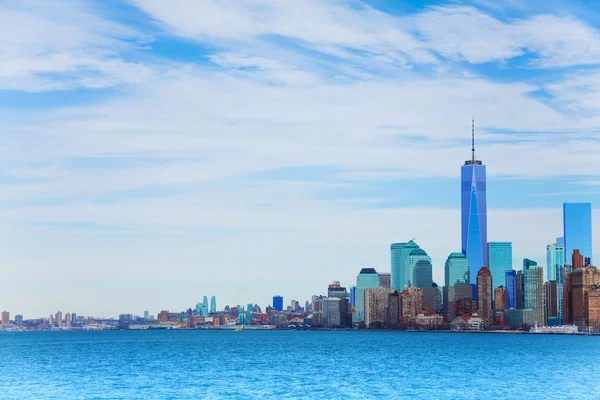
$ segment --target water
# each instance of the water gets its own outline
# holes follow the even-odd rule
[[[468,399],[509,398],[516,399],[600,399],[600,337],[573,337],[549,335],[471,334],[386,332],[282,331],[102,331],[98,332],[21,332],[0,334],[0,398],[7,399],[150,399],[223,398],[358,399],[379,398]]]

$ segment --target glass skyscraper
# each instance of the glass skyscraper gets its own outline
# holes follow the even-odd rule
[[[592,252],[592,238],[591,203],[563,203],[563,220],[565,255],[565,261],[571,264],[571,258],[574,250],[578,249],[584,258],[589,256],[591,264],[593,255]]]
[[[432,279],[429,280],[428,284],[422,287],[417,285],[416,278],[417,278],[416,271],[420,277],[426,275],[427,263],[431,271],[431,263],[431,259],[423,249],[418,247],[413,249],[412,249],[405,262],[405,286],[415,286],[419,288],[425,288],[423,287],[431,288]],[[420,280],[419,284],[424,284],[424,280]],[[431,272],[428,273],[430,277],[431,277]],[[417,264],[420,268],[417,269]]]
[[[413,279],[411,275],[406,275],[406,259],[411,252],[420,247],[412,240],[407,243],[394,243],[390,245],[391,257],[391,288],[398,291],[403,291],[404,286],[408,284],[408,281]]]
[[[473,126],[472,137],[472,157],[461,168],[461,217],[462,251],[468,258],[470,269],[470,285],[476,285],[477,277],[480,268],[484,266],[487,261],[487,217],[486,194],[486,168],[481,161],[476,159],[474,145],[474,128]],[[476,290],[473,290],[474,296],[476,296]]]
[[[494,288],[505,285],[505,272],[512,269],[512,242],[489,242],[487,245],[488,255],[487,264],[491,272],[493,289]]]
[[[355,297],[355,307],[353,317],[353,322],[356,323],[364,322],[365,298],[365,289],[372,288],[379,288],[379,276],[374,268],[363,268],[357,277]]]
[[[506,309],[516,309],[516,271],[511,269],[506,271],[505,270],[506,304]]]
[[[544,318],[543,289],[543,268],[537,266],[537,262],[525,258],[523,261],[524,285],[524,308],[534,310],[534,321],[536,324],[543,325],[545,324]]]
[[[562,270],[564,266],[565,260],[565,245],[555,243],[547,245],[546,249],[547,261],[547,277],[546,281],[557,281],[558,284],[562,283]]]
[[[465,255],[461,253],[451,253],[448,257],[445,264],[445,286],[466,285],[470,284],[469,267],[468,261]]]
[[[414,286],[421,289],[428,288],[432,288],[433,283],[432,274],[432,265],[430,260],[420,260],[414,265],[413,272],[413,276],[412,281]]]

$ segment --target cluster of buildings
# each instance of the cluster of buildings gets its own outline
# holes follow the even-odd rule
[[[448,255],[444,267],[443,287],[433,281],[432,257],[413,240],[390,244],[390,272],[378,272],[372,268],[363,268],[356,278],[356,283],[348,289],[336,281],[327,286],[327,295],[316,295],[302,306],[295,299],[284,309],[284,298],[277,295],[264,311],[256,304],[239,305],[218,311],[215,295],[209,303],[207,295],[193,308],[178,312],[161,311],[155,318],[145,311],[143,317],[123,313],[119,318],[100,321],[59,312],[46,319],[24,321],[19,314],[12,323],[7,312],[2,313],[0,329],[11,327],[27,327],[33,329],[88,329],[92,327],[141,329],[164,328],[229,328],[241,325],[252,327],[395,328],[472,330],[533,328],[537,332],[545,331],[570,332],[574,331],[600,332],[600,272],[592,263],[592,212],[590,203],[563,203],[563,234],[546,246],[546,268],[531,259],[523,259],[520,270],[513,263],[512,242],[487,241],[486,166],[475,155],[473,128],[471,156],[461,168],[461,250]]]

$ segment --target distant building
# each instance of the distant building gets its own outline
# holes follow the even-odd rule
[[[595,320],[596,295],[600,290],[600,271],[594,266],[589,266],[584,268],[574,269],[570,275],[570,286],[569,291],[571,295],[571,308],[572,322],[579,327],[580,330],[583,330],[590,326],[590,315]],[[590,297],[592,301],[590,310]]]
[[[364,321],[366,326],[368,327],[375,323],[383,323],[385,320],[386,312],[386,308],[388,304],[388,295],[393,292],[392,289],[381,287],[376,288],[369,288],[365,289],[365,317]]]
[[[408,276],[406,269],[406,259],[411,252],[420,247],[412,240],[406,243],[394,243],[390,245],[391,261],[391,286],[394,290],[401,291],[408,285],[408,281],[412,279],[412,275]]]
[[[506,309],[506,292],[503,287],[504,286],[499,286],[494,289],[494,309],[497,311],[501,311]]]
[[[133,315],[131,314],[120,314],[119,317],[119,327],[122,328],[128,328],[131,323],[132,323],[133,319]]]
[[[517,271],[515,278],[515,283],[516,305],[516,309],[525,309],[525,295],[524,278],[523,271]]]
[[[391,273],[379,273],[379,281],[380,287],[387,288],[391,288]]]
[[[489,268],[485,267],[481,267],[477,276],[477,288],[478,294],[477,298],[478,310],[478,314],[483,318],[485,326],[491,325],[493,321],[492,302],[492,277]]]
[[[572,255],[575,249],[579,249],[583,257],[590,257],[590,263],[593,256],[592,247],[592,212],[591,203],[563,203],[563,220],[565,255],[566,257],[565,262],[569,262]]]
[[[273,308],[278,311],[281,312],[283,311],[283,297],[278,295],[274,296],[273,297]]]
[[[506,308],[507,309],[512,309],[516,308],[516,270],[510,270],[505,272]]]
[[[451,253],[446,260],[445,265],[445,285],[446,287],[458,285],[470,285],[469,276],[469,266],[467,258],[464,254],[460,253]]]
[[[508,309],[505,311],[506,321],[507,325],[517,326],[515,327],[526,325],[530,325],[530,326],[535,324],[535,310],[527,309]]]
[[[417,315],[422,312],[423,304],[423,290],[412,286],[401,292],[402,316],[404,318],[409,318]]]
[[[57,327],[61,327],[62,325],[62,313],[63,312],[59,311],[55,314],[54,322],[55,320],[55,324]]]
[[[363,268],[357,277],[355,301],[355,311],[353,314],[353,323],[360,323],[365,321],[365,289],[374,288],[379,288],[379,277],[375,269],[371,268]]]
[[[353,307],[355,306],[356,302],[355,303],[356,291],[356,286],[351,286],[350,289],[350,306]]]
[[[210,307],[210,313],[216,313],[217,309],[216,296],[213,295],[211,298]]]
[[[148,320],[150,316],[150,315],[149,311],[144,311],[143,316],[144,314],[144,319]]]
[[[443,287],[443,316],[446,322],[452,322],[457,315],[454,306],[456,301],[464,299],[471,301],[472,297],[472,292],[471,285],[462,285],[448,286]]]
[[[6,325],[10,323],[10,313],[7,311],[3,311],[1,314],[1,321],[2,325]]]
[[[558,304],[558,286],[557,282],[553,280],[554,281],[545,282],[543,294],[544,294],[544,315],[545,321],[544,325],[547,325],[549,319],[559,317]]]
[[[207,317],[208,315],[209,317],[209,307],[208,298],[207,296],[203,296],[203,299],[201,307],[201,316]]]
[[[348,303],[347,299],[348,295],[346,288],[341,286],[339,281],[335,281],[328,286],[328,298],[338,298],[339,300],[337,303],[339,316],[337,322],[337,326],[346,326],[347,321]]]
[[[472,315],[477,314],[478,310],[478,300],[469,299],[465,298],[461,298],[456,300],[453,305],[453,315],[458,316],[468,316]]]
[[[402,319],[402,298],[398,290],[388,294],[388,298],[387,315],[386,322],[392,325],[396,325],[400,323]]]
[[[525,308],[528,309],[534,310],[534,323],[542,326],[545,322],[543,304],[543,267],[538,267],[536,262],[528,259],[524,259],[523,264],[524,282]]]
[[[464,331],[462,330],[471,331],[480,331],[484,329],[484,320],[480,316],[475,315],[471,316],[457,316],[451,323],[451,329],[455,331]]]
[[[418,288],[430,288],[432,283],[432,272],[431,259],[424,250],[420,248],[417,248],[412,250],[406,259],[405,263],[406,269],[406,274],[408,281],[406,282],[406,286],[414,286]]]
[[[565,259],[565,245],[556,243],[554,244],[550,244],[546,246],[547,268],[546,281],[556,281],[559,285],[563,283],[562,280],[562,268],[564,267]]]
[[[584,267],[585,266],[584,261],[584,256],[581,254],[579,249],[574,249],[571,258],[572,263],[571,264],[573,269],[579,269]]]
[[[71,328],[72,322],[71,315],[70,313],[66,313],[65,316],[65,324],[67,328]]]
[[[490,242],[487,244],[488,248],[488,256],[487,265],[490,270],[492,278],[492,287],[494,288],[505,285],[505,272],[513,269],[512,262],[512,242]]]
[[[169,318],[169,313],[167,310],[163,310],[159,313],[158,318],[160,322],[167,322]]]
[[[23,315],[17,314],[19,315],[15,315],[15,324],[18,325],[23,325]]]

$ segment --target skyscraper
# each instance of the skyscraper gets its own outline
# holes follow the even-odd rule
[[[394,243],[390,245],[391,259],[391,287],[395,290],[402,291],[407,284],[408,280],[413,278],[406,275],[406,259],[413,249],[420,247],[412,240],[407,243]]]
[[[445,263],[445,286],[466,285],[470,284],[469,270],[469,266],[468,261],[465,255],[461,253],[451,253],[448,257]]]
[[[525,258],[523,261],[524,285],[524,308],[534,310],[534,322],[540,325],[544,324],[543,291],[543,268],[537,266],[537,262]]]
[[[489,326],[493,322],[492,304],[492,278],[490,270],[486,267],[481,267],[477,276],[477,290],[478,294],[477,298],[478,310],[479,315],[483,318],[485,326]]]
[[[431,269],[431,259],[424,250],[419,247],[412,249],[405,262],[405,277],[407,280],[405,283],[406,286],[417,286],[416,278],[423,279],[419,282],[423,285],[427,272],[427,268]],[[431,278],[424,287],[431,288],[432,280]],[[414,275],[416,271],[418,275]],[[416,268],[418,264],[418,268]]]
[[[494,309],[497,311],[501,311],[506,309],[506,292],[503,286],[499,286],[494,289]]]
[[[505,271],[506,303],[506,309],[513,309],[517,308],[516,305],[516,270],[509,270]]]
[[[432,266],[430,260],[420,260],[414,265],[413,272],[413,282],[415,287],[423,289],[427,288],[428,289],[432,288],[433,281],[432,274]]]
[[[273,308],[277,311],[283,311],[283,297],[278,295],[274,296],[273,297]]]
[[[515,309],[525,309],[524,290],[524,279],[523,270],[516,272],[515,279]]]
[[[211,313],[215,313],[217,310],[216,300],[216,296],[213,295],[211,298],[210,307],[210,311]]]
[[[562,268],[564,267],[565,259],[565,247],[561,244],[556,243],[554,244],[550,244],[546,246],[547,266],[547,270],[546,281],[557,281],[558,284],[562,283]]]
[[[353,323],[359,323],[364,322],[365,314],[365,289],[372,288],[379,288],[379,277],[375,269],[371,268],[363,268],[357,277],[356,291],[355,296],[355,310],[353,316]]]
[[[209,315],[209,307],[208,300],[207,296],[204,296],[201,308],[201,312],[202,316],[206,316],[205,317]]]
[[[466,161],[461,168],[461,219],[462,253],[465,254],[469,262],[470,270],[470,285],[476,285],[477,277],[480,268],[484,266],[487,261],[487,217],[486,194],[486,168],[481,161],[476,159],[474,144],[474,123],[473,121],[472,132],[472,142],[471,159]],[[476,289],[474,293],[476,296]]]
[[[512,242],[489,242],[487,245],[488,256],[487,265],[490,270],[492,277],[492,284],[494,288],[505,285],[505,272],[508,270],[512,270]]]
[[[592,251],[592,228],[591,203],[563,203],[563,222],[565,253],[565,261],[570,262],[574,250],[579,249],[583,257],[589,257],[591,262],[593,256]]]
[[[1,314],[1,323],[4,325],[9,324],[10,320],[10,313],[7,311],[3,311]]]
[[[379,273],[380,287],[387,288],[391,288],[391,274],[389,273]]]

